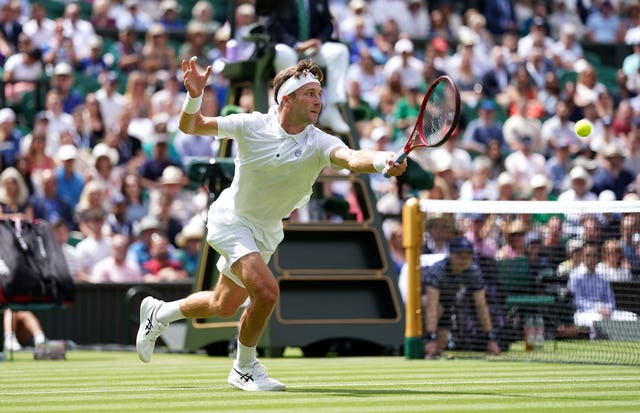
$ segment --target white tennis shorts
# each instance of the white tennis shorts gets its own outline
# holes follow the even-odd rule
[[[231,212],[213,207],[209,210],[207,228],[207,243],[221,255],[216,265],[221,274],[227,277],[241,287],[245,287],[243,282],[239,276],[232,271],[232,265],[238,260],[249,253],[258,252],[267,264],[284,236],[282,229],[268,232],[241,219]]]

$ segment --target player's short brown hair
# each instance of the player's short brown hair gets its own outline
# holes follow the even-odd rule
[[[309,59],[305,59],[300,61],[295,65],[282,70],[275,77],[273,81],[274,92],[274,96],[278,96],[278,91],[285,81],[294,76],[298,79],[304,72],[309,72],[317,78],[319,82],[323,82],[324,75],[317,63]]]

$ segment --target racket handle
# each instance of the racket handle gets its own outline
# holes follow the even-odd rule
[[[403,150],[401,150],[396,154],[394,162],[397,163],[401,163],[407,158],[408,154],[408,153]],[[389,178],[391,176],[386,173],[384,175],[385,178]]]

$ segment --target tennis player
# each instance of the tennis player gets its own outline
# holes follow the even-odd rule
[[[217,265],[222,275],[213,291],[201,291],[174,302],[164,302],[148,296],[141,302],[140,323],[136,343],[139,359],[149,363],[157,338],[172,321],[187,318],[232,317],[248,297],[250,302],[243,312],[240,321],[236,359],[228,377],[228,383],[240,389],[250,391],[276,391],[285,389],[284,384],[270,377],[256,357],[256,347],[279,296],[279,287],[267,263],[284,236],[282,220],[295,209],[304,206],[310,198],[313,183],[325,167],[344,168],[360,173],[387,173],[392,176],[402,175],[407,163],[394,163],[394,152],[349,149],[339,138],[326,133],[314,126],[322,109],[322,73],[316,63],[306,60],[279,72],[274,79],[274,90],[277,104],[266,113],[235,114],[224,117],[207,117],[200,113],[203,90],[211,73],[210,65],[203,73],[198,70],[194,58],[182,62],[185,86],[188,92],[179,120],[180,129],[187,134],[222,136],[235,139],[237,144],[235,175],[229,188],[225,189],[209,208],[207,242],[221,255]]]

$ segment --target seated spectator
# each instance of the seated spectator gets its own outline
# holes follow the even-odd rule
[[[93,208],[82,211],[78,217],[80,224],[80,230],[85,237],[76,246],[77,255],[79,260],[80,268],[77,275],[78,280],[86,281],[90,280],[90,276],[97,262],[109,256],[111,248],[111,240],[109,236],[105,236],[103,230],[103,226],[105,222],[105,211],[99,208]]]
[[[189,277],[195,277],[198,267],[204,232],[204,224],[196,220],[183,227],[176,240],[178,248],[176,252],[177,258],[181,265],[186,271]]]
[[[77,276],[80,269],[80,262],[75,247],[69,243],[70,235],[70,226],[62,219],[58,219],[51,223],[53,233],[59,245],[60,245],[67,264],[70,274],[74,281],[78,281]]]
[[[13,311],[7,308],[3,314],[4,344],[4,351],[18,351],[31,340],[36,347],[45,343],[46,339],[43,330],[37,317],[30,311]]]
[[[142,273],[139,267],[135,264],[126,260],[127,250],[129,243],[129,239],[126,235],[120,234],[115,234],[111,240],[111,255],[97,262],[92,271],[89,277],[89,281],[94,283],[111,282],[134,283],[143,281]]]
[[[505,244],[500,248],[496,254],[496,260],[505,260],[525,256],[525,237],[527,230],[526,225],[521,219],[515,219],[509,223],[505,230]]]
[[[142,44],[137,39],[136,29],[133,26],[127,25],[118,28],[118,36],[117,40],[107,51],[106,56],[112,61],[111,70],[118,70],[124,73],[129,73],[135,70],[141,70],[142,48]]]
[[[29,202],[33,207],[34,218],[43,220],[53,222],[60,218],[64,219],[71,228],[75,228],[76,226],[73,220],[73,210],[71,205],[57,194],[57,179],[55,174],[52,170],[46,169],[40,175],[40,194],[32,195]]]
[[[465,181],[463,183],[460,189],[460,194],[459,199],[466,200],[494,200],[498,198],[498,193],[496,181],[490,178],[492,164],[489,158],[483,155],[480,155],[473,160],[473,172],[471,177]]]
[[[620,145],[611,141],[603,147],[601,152],[603,160],[593,176],[593,181],[592,192],[599,194],[606,190],[610,190],[614,192],[617,200],[621,200],[625,193],[628,186],[634,182],[635,178],[634,174],[623,166],[626,158],[626,153]]]
[[[204,27],[207,33],[212,36],[222,25],[215,19],[215,11],[212,4],[209,1],[201,0],[196,2],[192,8],[191,13],[192,18],[189,22],[197,22],[201,23]]]
[[[56,176],[58,184],[57,195],[69,203],[74,210],[79,201],[84,185],[84,179],[75,169],[75,163],[77,155],[77,150],[75,146],[70,144],[61,145],[57,153],[57,159],[60,165],[56,169]]]
[[[187,278],[188,274],[183,268],[180,262],[171,258],[169,247],[169,241],[166,236],[159,232],[152,235],[149,251],[151,258],[143,263],[142,267],[145,281],[150,282],[173,281]]]
[[[73,85],[74,79],[74,70],[72,66],[64,61],[56,64],[53,71],[53,75],[51,79],[51,86],[53,90],[57,91],[62,103],[62,108],[65,113],[71,114],[76,107],[84,103],[84,98],[81,93],[74,89]]]
[[[627,311],[617,310],[614,296],[609,282],[601,272],[597,271],[596,266],[600,259],[600,250],[597,243],[585,243],[583,250],[583,264],[571,272],[568,284],[568,290],[573,293],[575,306],[574,323],[578,326],[590,327],[590,338],[597,338],[598,334],[594,323],[605,320],[626,321],[637,321],[637,315]]]
[[[96,180],[90,180],[85,185],[75,210],[76,214],[80,214],[84,211],[92,209],[101,209],[105,214],[109,209],[110,198],[107,197],[106,189],[103,183]]]
[[[150,251],[151,239],[152,235],[161,231],[161,224],[157,217],[150,215],[146,215],[135,228],[137,235],[137,239],[129,245],[127,253],[127,260],[142,269],[143,267],[143,263],[151,259]]]
[[[564,278],[568,279],[571,272],[582,265],[582,259],[583,255],[582,253],[583,241],[579,238],[570,238],[566,243],[566,250],[567,258],[558,265],[557,270],[557,278]]]
[[[140,168],[139,174],[141,178],[141,183],[144,188],[151,189],[156,189],[159,185],[159,180],[165,168],[172,165],[179,167],[178,163],[169,158],[169,144],[167,134],[158,134],[155,138],[151,157],[145,159]]]
[[[478,111],[478,117],[471,120],[467,126],[463,135],[461,144],[463,148],[469,151],[473,154],[482,154],[486,153],[489,140],[496,139],[500,142],[501,151],[506,151],[507,149],[502,130],[502,122],[496,120],[496,112],[498,108],[495,102],[491,100],[484,100],[479,104]]]
[[[127,204],[127,199],[120,193],[116,193],[111,199],[111,209],[107,215],[106,222],[109,228],[111,234],[121,234],[129,237],[133,236],[133,223],[126,218]]]
[[[25,156],[28,164],[29,171],[37,178],[37,174],[41,171],[47,169],[52,169],[56,166],[53,157],[55,153],[51,155],[47,153],[47,134],[45,130],[41,128],[37,128],[32,131]]]
[[[24,220],[33,221],[34,215],[33,208],[28,202],[28,190],[23,178],[15,167],[9,167],[0,173],[0,219]]]
[[[494,355],[501,354],[498,344],[485,294],[485,284],[479,268],[473,261],[473,245],[466,238],[460,237],[452,240],[449,246],[450,256],[437,262],[433,265],[422,270],[422,281],[425,293],[425,354],[429,357],[439,356],[447,347],[449,332],[452,327],[452,319],[455,314],[453,308],[459,306],[458,298],[461,288],[470,290],[475,304],[476,314],[487,342],[487,353]]]
[[[91,155],[92,166],[89,171],[89,179],[101,183],[105,191],[105,207],[109,207],[109,201],[115,194],[119,193],[122,182],[122,169],[117,167],[119,157],[117,149],[104,143],[98,143],[93,149]]]
[[[6,97],[9,101],[17,102],[22,97],[23,93],[34,90],[36,85],[35,82],[41,78],[43,73],[43,66],[41,62],[42,52],[37,46],[30,46],[28,49],[11,55],[4,61],[2,79],[6,83],[4,92]],[[27,37],[26,41],[30,42]]]
[[[623,36],[619,39],[621,21],[615,10],[611,1],[605,0],[600,3],[598,8],[588,15],[585,23],[586,31],[585,40],[595,43],[603,43],[608,44],[618,42],[623,40]]]
[[[16,128],[16,113],[10,108],[2,108],[0,111],[0,170],[3,169],[1,165],[5,165],[6,167],[14,165],[15,160],[20,152],[20,142],[23,134]]]
[[[154,84],[158,81],[162,80],[176,73],[177,66],[176,53],[173,47],[169,44],[167,31],[163,25],[159,23],[153,23],[149,28],[145,37],[145,42],[141,51],[142,55],[141,65],[149,84]]]
[[[109,65],[105,59],[102,51],[103,45],[102,37],[98,35],[93,35],[89,41],[89,49],[90,51],[88,55],[81,58],[78,63],[78,69],[83,75],[88,76],[97,77],[108,69]]]
[[[162,232],[169,240],[171,245],[177,246],[176,239],[177,236],[183,227],[182,222],[174,215],[172,210],[174,199],[173,195],[169,192],[165,190],[160,190],[157,196],[157,201],[151,204],[150,214],[158,218],[160,222]]]
[[[140,179],[138,175],[134,174],[127,174],[123,179],[121,193],[125,196],[127,204],[126,216],[126,220],[134,223],[134,226],[141,221],[143,217],[147,215],[149,211],[149,201],[145,195],[139,182]]]
[[[611,238],[605,241],[602,247],[602,259],[596,266],[596,272],[602,275],[608,282],[618,282],[631,281],[632,277],[631,268],[631,264],[624,256],[622,248],[620,244],[620,240]]]
[[[164,0],[160,2],[160,7],[161,16],[159,21],[167,30],[174,31],[185,31],[185,23],[182,19],[180,14],[181,8],[179,4],[174,0]]]

